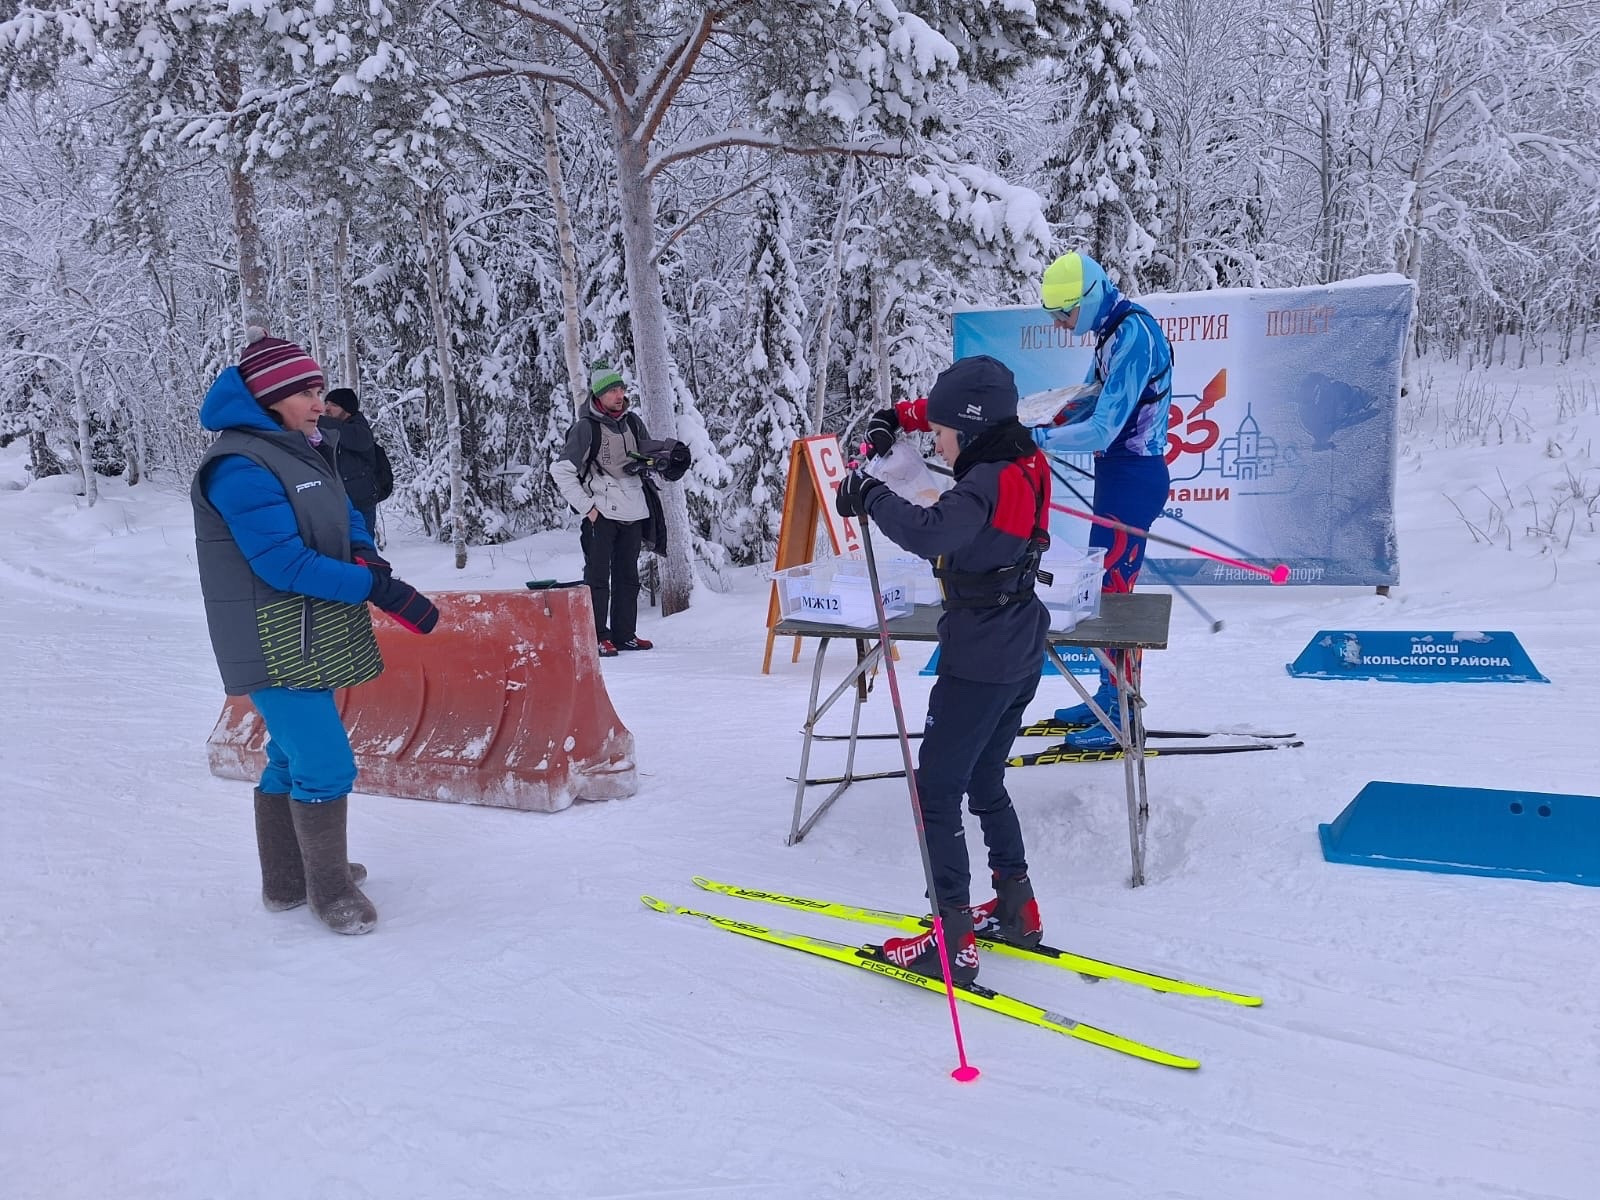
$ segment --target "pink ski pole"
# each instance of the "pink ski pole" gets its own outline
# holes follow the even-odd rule
[[[1290,576],[1290,568],[1285,563],[1280,563],[1270,569],[1216,553],[1152,533],[1148,530],[1129,525],[1112,519],[1095,515],[1052,502],[1050,508],[1106,527],[1115,529],[1191,552],[1209,559],[1250,572],[1268,577],[1272,585],[1286,584]]]
[[[928,894],[932,904],[933,931],[938,949],[959,1063],[950,1075],[959,1082],[969,1082],[978,1078],[981,1072],[967,1060],[954,991],[948,948],[927,843],[923,814],[898,685],[886,613],[884,608],[869,528],[869,518],[860,516],[858,522],[879,631],[881,658],[885,668],[902,755]]]

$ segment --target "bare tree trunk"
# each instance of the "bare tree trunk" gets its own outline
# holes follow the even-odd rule
[[[552,95],[552,85],[545,84],[541,98],[545,168],[554,211],[558,245],[563,308],[563,354],[568,373],[575,414],[581,414],[588,398],[588,388],[582,360],[577,260],[571,216],[565,195],[556,116]]]
[[[76,424],[79,463],[83,484],[83,493],[88,506],[92,507],[98,500],[97,477],[93,467],[93,448],[87,392],[83,376],[81,352],[75,351],[70,356],[68,365],[73,395],[73,413]]]
[[[349,257],[349,222],[347,214],[339,220],[333,253],[336,300],[343,335],[341,384],[360,392],[359,354],[357,327],[353,293],[354,283],[351,273]]]
[[[642,384],[645,421],[656,438],[677,438],[676,408],[662,284],[654,252],[655,216],[651,182],[645,172],[649,149],[638,142],[638,114],[620,103],[611,111],[617,156],[617,189],[636,363]],[[688,609],[693,586],[692,533],[683,487],[665,487],[661,493],[668,553],[662,575],[661,610],[664,617]],[[638,53],[635,34],[638,22],[634,4],[626,4],[613,14],[612,62],[627,95],[636,95]]]
[[[255,325],[267,330],[270,323],[266,264],[263,256],[254,185],[236,164],[228,167],[229,187],[234,216],[234,232],[238,250],[240,315],[245,328]]]
[[[817,378],[810,432],[817,434],[823,427],[831,350],[831,331],[842,271],[843,245],[849,221],[849,213],[855,197],[856,159],[852,158],[845,164],[839,187],[839,207],[833,232],[832,245],[819,318],[817,351],[813,360],[817,365]]]
[[[654,438],[677,438],[677,425],[665,310],[660,275],[653,257],[654,211],[650,184],[644,173],[644,154],[634,144],[630,130],[618,129],[618,194],[636,361],[642,384],[645,421]],[[693,584],[692,561],[692,535],[685,494],[681,487],[662,488],[661,496],[667,528],[668,554],[662,581],[662,614],[666,617],[688,608]]]
[[[322,279],[312,222],[308,220],[305,249],[307,274],[306,291],[306,319],[308,341],[307,346],[312,358],[326,370],[327,361],[323,355],[321,323]]]
[[[1335,34],[1334,26],[1335,16],[1333,0],[1313,0],[1311,11],[1315,27],[1316,89],[1315,103],[1318,117],[1320,210],[1317,235],[1322,284],[1332,282],[1337,276],[1337,230],[1333,103],[1332,59]]]
[[[882,272],[875,269],[871,272],[869,287],[870,307],[870,352],[873,365],[875,405],[880,409],[888,407],[892,402],[892,385],[886,328],[886,301],[883,293]]]
[[[142,479],[144,453],[143,440],[139,424],[130,417],[126,406],[118,405],[113,408],[112,419],[117,431],[124,458],[123,481],[130,487],[137,486]]]
[[[260,230],[256,192],[252,181],[243,169],[241,158],[236,154],[229,162],[226,169],[233,214],[235,240],[237,244],[241,315],[244,328],[255,325],[268,329],[270,316],[268,273]],[[237,63],[225,57],[219,57],[215,67],[215,76],[222,96],[230,108],[237,106],[241,93],[240,73]]]
[[[440,192],[436,189],[425,196],[420,210],[425,263],[425,284],[433,322],[444,409],[450,476],[450,517],[456,569],[463,569],[467,564],[464,503],[461,415],[455,384],[448,322],[445,310],[446,284],[448,277],[449,233]]]

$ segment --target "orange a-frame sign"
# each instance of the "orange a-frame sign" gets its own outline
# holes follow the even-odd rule
[[[779,570],[813,561],[819,514],[823,517],[835,555],[857,556],[862,552],[860,532],[855,519],[840,516],[833,500],[847,468],[835,434],[820,434],[796,440],[792,445],[774,568]],[[768,630],[762,672],[769,673],[775,635],[772,631],[779,620],[778,586],[774,581],[769,601]],[[800,644],[796,637],[793,662],[798,660]]]

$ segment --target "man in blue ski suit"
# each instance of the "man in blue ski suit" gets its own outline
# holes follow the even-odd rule
[[[1123,297],[1096,260],[1076,251],[1056,259],[1044,272],[1040,301],[1058,325],[1081,334],[1094,333],[1098,343],[1086,382],[1100,384],[1097,400],[1062,424],[1036,428],[1032,434],[1038,447],[1053,453],[1095,452],[1093,514],[1145,532],[1162,511],[1171,483],[1166,460],[1172,375],[1172,349],[1158,322],[1146,310]],[[1131,593],[1143,562],[1147,538],[1095,523],[1088,544],[1105,549],[1103,592]],[[1091,726],[1067,737],[1067,744],[1077,748],[1105,748],[1116,744],[1110,732],[1098,726],[1086,703],[1056,711],[1056,720]],[[1119,719],[1115,679],[1103,666],[1095,702],[1114,719]],[[1111,655],[1121,670],[1121,655]]]

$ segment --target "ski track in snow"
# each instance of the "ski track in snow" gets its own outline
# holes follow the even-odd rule
[[[1475,546],[1438,492],[1536,449],[1493,456],[1431,454],[1401,476],[1403,586],[1387,600],[1356,589],[1201,592],[1228,624],[1216,637],[1179,602],[1170,650],[1146,656],[1152,719],[1165,726],[1294,728],[1305,748],[1239,758],[1150,760],[1149,886],[1130,892],[1121,764],[1063,765],[1010,772],[1051,942],[1088,954],[1263,994],[1260,1010],[1157,993],[993,955],[983,961],[988,985],[1203,1062],[1199,1073],[1174,1072],[963,1006],[962,1027],[982,1080],[959,1087],[944,999],[642,907],[640,893],[845,942],[875,938],[875,930],[699,892],[690,875],[906,910],[921,904],[921,873],[902,782],[856,784],[798,847],[785,847],[812,645],[795,666],[780,641],[770,677],[759,674],[767,585],[751,573],[672,620],[644,617],[658,650],[604,662],[607,689],[638,742],[639,795],[547,815],[356,796],[350,841],[383,921],[366,939],[327,935],[304,909],[273,915],[260,909],[247,787],[208,775],[203,745],[223,699],[204,633],[185,494],[106,481],[103,505],[85,511],[57,480],[0,494],[0,630],[10,666],[0,722],[1,807],[0,1195],[25,1200],[259,1197],[887,1198],[987,1194],[1112,1200],[1594,1200],[1600,1175],[1598,889],[1326,865],[1315,834],[1371,778],[1591,792],[1600,638],[1589,619],[1596,555],[1568,554],[1552,587],[1548,560]],[[1283,668],[1319,628],[1512,628],[1552,685],[1421,687],[1291,680]],[[402,537],[387,553],[424,589],[514,586],[534,574],[575,577],[576,535],[553,533],[474,553],[466,573],[451,570],[448,548]],[[926,646],[907,646],[898,673],[913,725],[927,695]],[[861,747],[861,769],[898,764],[893,741]],[[862,726],[893,728],[881,678]],[[1046,682],[1034,711],[1071,701],[1064,684]],[[813,769],[842,764],[842,747],[817,746]],[[16,447],[0,453],[0,475],[20,476]]]

